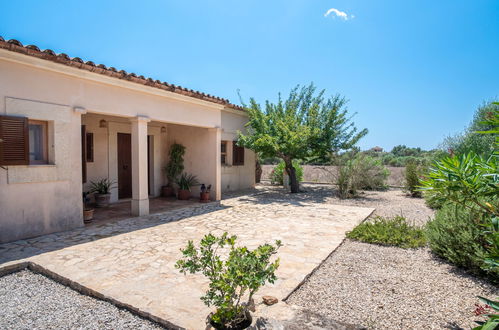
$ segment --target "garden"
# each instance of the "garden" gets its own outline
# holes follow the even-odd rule
[[[289,300],[293,303],[318,310],[338,320],[378,328],[449,328],[472,327],[479,329],[494,329],[499,326],[498,303],[499,265],[499,172],[498,168],[499,126],[499,102],[489,102],[478,108],[470,125],[463,133],[449,137],[442,143],[440,149],[428,152],[400,145],[387,154],[374,149],[363,153],[354,144],[368,132],[363,130],[358,131],[347,115],[344,99],[336,95],[327,99],[311,85],[294,89],[287,100],[280,99],[275,105],[267,101],[264,112],[253,99],[248,107],[250,116],[249,128],[252,134],[241,136],[241,144],[257,151],[263,164],[280,160],[269,175],[272,184],[289,184],[291,193],[300,192],[303,173],[302,164],[335,165],[335,171],[331,171],[328,181],[335,186],[334,192],[341,203],[352,201],[356,204],[371,205],[380,199],[385,199],[384,204],[378,205],[375,215],[347,233],[348,240],[310,278]],[[386,182],[390,173],[385,164],[405,166],[404,192],[389,192]],[[399,200],[418,200],[407,209]]]

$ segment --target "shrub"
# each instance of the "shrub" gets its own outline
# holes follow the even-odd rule
[[[405,170],[405,189],[410,193],[412,197],[421,197],[421,192],[418,188],[420,184],[419,176],[421,171],[419,167],[417,166],[415,162],[409,162],[406,167]]]
[[[430,221],[427,225],[426,235],[431,249],[434,253],[456,265],[464,268],[476,274],[487,274],[489,271],[485,259],[488,251],[485,247],[485,242],[483,230],[481,223],[483,214],[479,210],[468,208],[454,204],[445,204],[436,214],[434,220]]]
[[[403,248],[418,248],[426,245],[426,241],[424,231],[423,229],[409,224],[405,218],[401,216],[397,216],[393,218],[385,218],[377,216],[373,221],[367,221],[362,223],[346,234],[348,238],[368,243],[396,246]]]
[[[425,200],[425,204],[429,207],[436,210],[440,209],[444,204],[445,204],[443,200],[440,199],[434,195],[426,193],[423,193],[422,195]]]
[[[219,237],[209,234],[201,240],[199,250],[194,246],[193,242],[189,241],[187,247],[181,250],[183,258],[177,261],[175,267],[185,274],[188,272],[192,274],[200,272],[210,280],[209,290],[200,299],[208,306],[216,306],[216,311],[211,317],[211,321],[217,325],[216,329],[236,329],[237,324],[244,320],[249,305],[253,296],[266,282],[273,283],[277,279],[275,272],[279,265],[279,259],[270,263],[270,258],[275,254],[281,245],[281,241],[276,241],[276,245],[266,244],[259,246],[254,250],[250,250],[245,247],[235,247],[236,238],[225,233]],[[225,248],[229,249],[227,258],[223,258],[218,252]],[[247,299],[245,303],[243,298]]]
[[[285,166],[285,165],[284,161],[281,161],[273,170],[271,174],[271,183],[274,184],[279,185],[283,185],[283,177]],[[293,160],[293,165],[296,171],[296,175],[298,182],[301,182],[303,178],[303,168],[298,160]]]
[[[167,164],[164,169],[166,174],[167,180],[167,185],[171,187],[179,175],[183,172],[184,168],[184,161],[183,157],[185,153],[185,148],[182,144],[175,143],[170,147],[169,156],[169,160]]]
[[[363,154],[357,154],[354,159],[346,161],[343,165],[339,166],[336,181],[339,191],[340,198],[346,198],[358,195],[357,194],[358,190],[377,190],[386,188],[385,182],[389,175],[389,171],[382,163],[381,159],[374,158]]]
[[[360,154],[355,157],[352,164],[355,177],[356,185],[357,189],[367,190],[371,190],[386,189],[386,185],[385,182],[388,177],[390,173],[388,169],[382,164],[381,160],[365,155]]]

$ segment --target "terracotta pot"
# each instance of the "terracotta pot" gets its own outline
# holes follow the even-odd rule
[[[107,207],[109,206],[110,196],[112,195],[108,194],[97,194],[97,192],[94,196],[96,205],[96,207],[100,208]]]
[[[210,201],[210,192],[200,192],[200,202],[204,202],[205,203]]]
[[[244,319],[238,323],[227,326],[216,323],[211,320],[213,313],[211,313],[208,317],[208,321],[211,326],[216,329],[225,330],[242,330],[247,328],[251,325],[252,321],[252,317],[249,311],[245,309],[244,314]]]
[[[163,197],[170,197],[175,196],[173,187],[169,186],[162,186],[162,190],[161,193]]]
[[[83,213],[83,217],[84,223],[90,223],[92,221],[94,213],[94,209],[84,209]]]
[[[179,189],[178,192],[178,199],[181,200],[186,200],[190,199],[191,195],[191,192],[188,190]]]

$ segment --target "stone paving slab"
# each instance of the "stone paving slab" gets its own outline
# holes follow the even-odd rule
[[[346,232],[370,215],[374,209],[325,204],[312,200],[288,200],[277,194],[260,194],[225,200],[221,203],[188,210],[179,210],[149,217],[124,220],[103,226],[83,229],[0,245],[0,262],[4,265],[15,262],[24,257],[49,270],[107,296],[188,329],[203,329],[205,317],[210,311],[199,298],[207,288],[208,282],[200,275],[182,275],[173,266],[181,255],[179,249],[185,246],[188,240],[198,241],[207,233],[221,234],[225,231],[238,236],[239,243],[254,248],[261,244],[279,239],[284,243],[278,255],[281,259],[281,265],[277,272],[278,281],[261,289],[259,295],[271,295],[283,300],[343,241]]]

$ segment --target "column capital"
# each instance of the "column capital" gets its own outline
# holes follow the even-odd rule
[[[131,118],[130,119],[131,122],[137,122],[142,123],[140,122],[147,123],[151,121],[151,119],[147,116],[138,115],[138,116]]]
[[[75,106],[74,108],[73,106],[73,111],[76,113],[83,115],[87,113],[87,110],[83,107]]]

